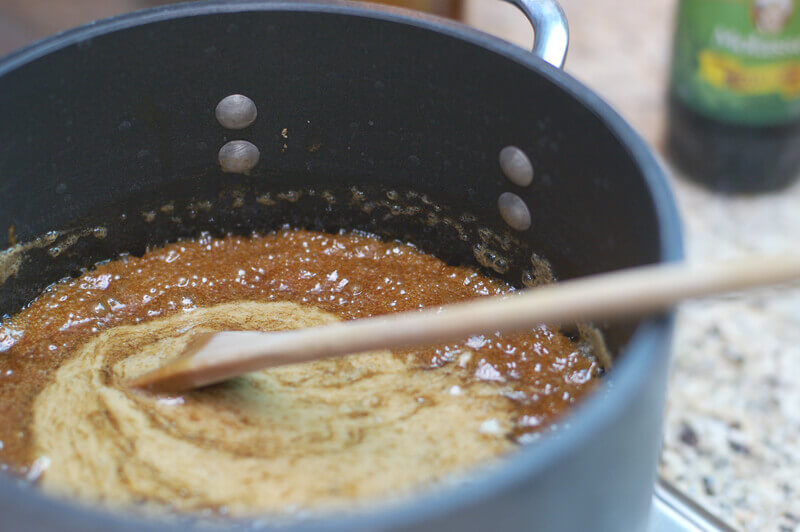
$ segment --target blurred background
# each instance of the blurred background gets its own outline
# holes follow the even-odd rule
[[[13,50],[40,38],[92,20],[163,4],[170,3],[169,0],[0,0],[0,55],[4,55]],[[465,10],[465,0],[378,0],[378,3],[400,6],[435,13],[453,18],[460,18]]]
[[[0,55],[4,55],[13,50],[40,38],[84,23],[88,21],[167,3],[165,0],[0,0]],[[433,12],[455,18],[459,17],[463,6],[461,0],[388,0],[382,3],[405,6],[415,9]]]
[[[739,529],[800,532],[800,325],[800,290],[780,291],[687,304],[680,309],[669,395],[665,440],[660,469],[661,475],[709,510]],[[677,0],[560,0],[569,19],[571,33],[570,50],[565,69],[602,96],[624,116],[666,161],[665,132],[670,113],[666,98]],[[688,257],[696,262],[758,252],[773,253],[796,248],[800,238],[800,185],[756,196],[726,196],[694,184],[673,167],[670,178],[681,209],[686,231]],[[0,56],[47,35],[93,20],[162,3],[156,0],[0,0]],[[496,0],[393,0],[389,2],[458,19],[527,48],[531,43],[533,33],[520,13],[513,7]]]
[[[171,3],[167,0],[0,0],[0,55],[4,55],[14,49],[47,35],[96,19],[163,4]],[[463,0],[386,0],[381,3],[406,7],[435,13],[454,18],[460,18],[463,7]]]

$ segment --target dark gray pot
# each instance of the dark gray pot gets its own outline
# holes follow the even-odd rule
[[[219,231],[263,229],[285,221],[318,228],[361,227],[411,239],[455,262],[474,262],[469,244],[448,241],[444,232],[351,214],[327,218],[312,208],[304,213],[262,211],[255,204],[235,213],[226,206],[226,190],[235,185],[249,194],[290,187],[358,185],[418,189],[451,208],[477,213],[482,223],[506,231],[495,205],[499,193],[512,190],[523,197],[532,211],[532,229],[516,234],[524,243],[510,253],[509,279],[515,283],[531,248],[549,258],[560,278],[682,258],[679,218],[663,173],[647,146],[607,104],[571,77],[524,50],[461,25],[402,12],[339,3],[214,1],[165,7],[98,22],[46,40],[0,61],[0,229],[13,225],[22,242],[51,229],[101,222],[109,228],[109,239],[83,239],[56,259],[32,251],[19,273],[0,286],[0,314],[16,310],[49,283],[97,260],[208,228]],[[497,467],[473,473],[468,484],[436,490],[396,506],[286,525],[287,530],[484,530],[599,531],[641,530],[646,523],[661,436],[672,314],[605,328],[609,343],[620,353],[603,390],[575,409],[556,432],[514,454]],[[0,530],[158,530],[169,525],[54,500],[19,481],[0,474]],[[537,52],[560,65],[567,36],[551,1],[520,1],[538,27]],[[217,200],[217,214],[190,225],[143,224],[137,212],[173,199],[179,210],[191,199]],[[259,105],[259,120],[242,132],[227,132],[216,123],[212,111],[221,97],[231,93],[245,93]],[[260,147],[262,159],[250,177],[221,174],[215,158],[220,145],[233,138],[247,138]],[[537,171],[532,187],[520,188],[503,179],[497,160],[499,150],[510,143],[527,151]],[[291,132],[288,150],[278,136],[283,126]],[[119,212],[131,213],[126,223],[119,222]]]

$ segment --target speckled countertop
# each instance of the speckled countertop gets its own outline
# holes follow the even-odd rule
[[[746,530],[800,531],[800,289],[784,289],[685,305],[680,310],[669,393],[665,439],[660,468],[662,476],[731,525]],[[566,70],[605,97],[659,152],[663,152],[664,96],[670,52],[674,0],[561,0],[569,18],[572,38]],[[710,194],[676,175],[671,179],[683,215],[689,260],[700,262],[758,251],[777,252],[800,244],[800,184],[782,193],[750,198],[731,199]],[[531,33],[515,13],[478,0],[470,8],[472,22],[521,44],[529,42]],[[517,22],[508,24],[507,15]]]

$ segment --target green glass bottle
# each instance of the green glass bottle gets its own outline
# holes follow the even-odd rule
[[[745,193],[778,189],[791,183],[800,173],[800,0],[681,0],[678,9],[669,97],[669,115],[667,145],[672,161],[689,177],[713,189],[733,193]]]

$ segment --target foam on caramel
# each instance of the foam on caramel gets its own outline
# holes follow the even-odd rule
[[[381,241],[367,234],[333,234],[289,229],[261,236],[216,238],[206,235],[100,265],[76,278],[57,282],[18,314],[2,321],[0,339],[0,465],[60,495],[113,505],[184,511],[212,509],[239,515],[346,506],[412,493],[492,460],[533,438],[594,387],[601,366],[577,341],[543,325],[517,335],[477,335],[455,343],[405,351],[372,353],[254,373],[217,386],[173,396],[130,390],[122,383],[176,355],[194,332],[228,330],[282,330],[439,305],[475,297],[512,293],[515,288],[467,267],[451,266],[406,244]]]
[[[222,385],[177,396],[154,395],[125,388],[124,381],[153,368],[182,351],[192,331],[247,330],[272,331],[320,325],[337,321],[335,315],[292,303],[241,302],[220,305],[131,326],[122,326],[103,332],[79,348],[70,361],[63,365],[35,401],[33,429],[37,455],[49,457],[50,464],[40,482],[47,491],[123,506],[144,500],[182,510],[223,507],[232,514],[283,510],[291,506],[328,506],[401,494],[498,455],[512,446],[510,440],[479,430],[487,419],[495,420],[503,431],[510,430],[513,408],[493,385],[476,381],[466,386],[459,374],[446,368],[430,372],[385,351],[256,372]]]

